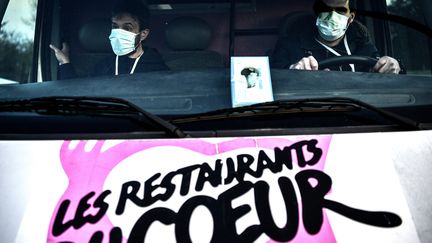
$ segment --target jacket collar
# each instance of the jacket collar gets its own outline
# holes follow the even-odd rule
[[[317,29],[315,28],[313,32],[311,33],[312,32],[306,33],[309,31],[303,31],[301,35],[300,36],[300,47],[305,51],[311,51],[312,53],[315,51],[322,50],[323,47],[316,40],[319,34]],[[353,50],[357,47],[355,43],[349,36],[353,36],[349,34],[349,33],[351,29],[349,26],[346,34],[348,37],[348,43],[351,49]]]

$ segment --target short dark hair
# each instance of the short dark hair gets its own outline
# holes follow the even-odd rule
[[[349,0],[349,6],[351,11],[356,11],[357,9],[357,1],[355,0]]]
[[[139,23],[140,30],[144,30],[149,28],[149,11],[147,5],[142,2],[142,0],[117,0],[112,10],[112,17],[114,17],[123,14],[129,14],[133,17],[137,18],[137,19]]]
[[[252,67],[246,67],[241,71],[241,75],[245,76],[246,77],[250,75],[252,73],[256,73],[258,77],[259,75],[260,77],[260,73],[259,69]]]
[[[317,15],[322,12],[323,9],[327,9],[329,7],[321,0],[315,0],[314,2],[313,9],[316,15]],[[347,0],[345,1],[349,1],[349,8],[351,12],[355,12],[357,9],[357,1],[355,0]]]

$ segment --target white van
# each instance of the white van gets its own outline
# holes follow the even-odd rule
[[[360,1],[306,0],[232,0],[228,1],[194,0],[123,0],[10,0],[0,2],[0,80],[8,81],[0,86],[0,214],[1,242],[325,242],[432,242],[431,165],[432,151],[432,29],[431,2],[426,0],[366,0]],[[339,34],[335,40],[325,38],[321,28],[332,26],[332,34]],[[316,70],[297,69],[316,69],[304,61],[317,58]],[[131,2],[144,8],[123,8]],[[247,83],[253,72],[253,85]]]

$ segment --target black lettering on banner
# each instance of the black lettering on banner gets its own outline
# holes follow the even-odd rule
[[[303,168],[307,165],[312,166],[319,162],[322,155],[322,148],[317,147],[318,141],[315,139],[307,141],[302,141],[295,143],[290,146],[284,147],[283,149],[277,148],[274,149],[275,155],[275,160],[277,164],[284,164],[288,169],[293,170],[293,157],[292,152],[295,151],[297,160],[299,167]],[[306,150],[312,154],[310,161],[305,158],[303,147],[306,146]]]
[[[122,232],[120,228],[118,227],[114,227],[110,232],[109,239],[109,243],[122,243]],[[89,242],[90,243],[102,243],[103,241],[104,236],[102,231],[96,231],[92,236]]]
[[[257,182],[254,187],[255,189],[255,201],[257,213],[263,230],[265,234],[275,241],[284,242],[290,241],[296,236],[299,225],[299,214],[297,198],[294,187],[290,179],[281,176],[278,181],[279,187],[283,197],[285,204],[286,215],[287,221],[284,227],[280,228],[276,225],[273,219],[270,205],[269,190],[269,186],[266,182],[262,181]]]
[[[165,225],[169,225],[175,223],[176,213],[170,209],[162,208],[155,208],[148,211],[141,216],[133,227],[129,237],[129,242],[144,242],[146,233],[151,225],[154,221],[159,221]]]
[[[322,156],[323,152],[321,148],[317,147],[318,141],[315,139],[311,139],[307,144],[307,150],[313,154],[312,158],[309,161],[305,160],[305,164],[311,166],[312,166],[318,163]],[[303,158],[304,156],[302,152]]]
[[[323,206],[324,196],[331,190],[331,181],[330,177],[319,171],[315,170],[306,170],[298,173],[295,178],[299,187],[302,200],[303,212],[303,223],[305,228],[307,232],[313,235],[318,233],[320,231],[323,221],[323,212],[324,204]],[[317,185],[313,187],[308,180],[312,178],[318,181]]]
[[[190,236],[190,222],[193,211],[199,206],[205,206],[210,212],[213,218],[213,222],[217,222],[216,217],[220,217],[220,214],[218,210],[218,202],[214,199],[210,197],[206,196],[196,196],[186,201],[182,206],[177,214],[175,225],[175,231],[176,241],[179,243],[192,243],[192,240]],[[214,223],[212,237],[210,242],[223,242],[218,239],[222,234],[221,223]]]
[[[138,193],[141,185],[141,183],[134,181],[130,181],[123,184],[116,209],[116,214],[119,215],[123,214],[126,206],[126,202],[129,200],[139,207],[146,207],[151,205],[159,200],[165,201],[169,199],[174,192],[175,188],[171,181],[174,176],[178,175],[182,175],[182,181],[180,194],[184,197],[183,192],[186,195],[189,191],[191,176],[192,171],[200,167],[198,164],[194,166],[186,167],[175,172],[171,172],[161,180],[161,185],[153,185],[153,182],[161,176],[160,172],[154,175],[144,182],[144,189],[143,198],[138,197]],[[153,196],[152,193],[159,188],[166,188],[165,193],[159,194]]]
[[[293,184],[294,180],[281,176],[278,180],[279,189],[285,204],[286,223],[281,227],[275,224],[271,209],[270,188],[268,183],[262,180],[255,183],[244,181],[246,174],[256,178],[261,178],[266,168],[274,174],[280,173],[284,166],[292,171],[295,161],[300,168],[317,164],[323,153],[322,149],[317,147],[318,141],[314,139],[307,141],[300,141],[282,149],[274,148],[274,160],[270,159],[263,149],[259,151],[257,158],[249,154],[240,154],[234,158],[227,158],[224,162],[220,159],[216,160],[213,168],[207,163],[185,167],[168,173],[162,178],[159,185],[154,182],[162,176],[159,172],[142,183],[135,181],[123,183],[115,213],[119,215],[123,214],[128,201],[139,207],[147,207],[158,201],[168,201],[177,189],[180,196],[185,196],[190,192],[193,172],[197,170],[197,181],[194,188],[197,192],[202,191],[207,182],[213,187],[231,184],[236,179],[238,183],[219,195],[217,199],[204,195],[194,196],[185,201],[177,212],[167,208],[157,207],[144,212],[134,225],[128,238],[130,242],[145,242],[145,237],[152,223],[158,221],[166,225],[173,225],[177,242],[182,243],[191,243],[191,234],[190,223],[194,210],[200,206],[204,206],[211,213],[213,224],[212,243],[221,242],[227,243],[246,242],[253,242],[264,234],[276,241],[285,242],[294,239],[298,232],[300,212],[299,198],[301,198],[302,215],[303,223],[307,232],[312,235],[316,234],[320,231],[323,224],[323,213],[324,208],[331,210],[353,220],[369,225],[381,227],[396,227],[402,224],[402,219],[396,214],[389,212],[373,212],[352,208],[341,203],[330,200],[324,198],[331,189],[332,183],[331,177],[321,171],[315,170],[304,170],[296,174],[295,179],[300,193],[297,197]],[[72,227],[78,229],[88,223],[95,224],[106,214],[109,205],[104,201],[111,191],[104,191],[97,197],[92,206],[88,201],[95,196],[95,192],[88,193],[79,201],[73,219],[64,221],[71,204],[70,200],[64,200],[60,205],[54,221],[52,232],[54,236],[59,236]],[[243,232],[237,232],[236,222],[251,211],[251,205],[245,204],[233,207],[232,201],[244,195],[250,191],[254,194],[256,212],[259,220],[258,224],[249,225]],[[123,239],[122,230],[118,227],[114,227],[110,232],[109,239],[110,243],[121,243]],[[103,231],[97,231],[91,236],[90,243],[96,243],[103,242]],[[98,209],[95,215],[85,214],[91,207]],[[181,176],[181,181],[179,185],[174,184],[173,178],[177,176]],[[225,165],[227,177],[223,178],[222,170]],[[154,195],[157,189],[164,189],[164,192]],[[316,180],[318,185],[311,185],[310,179]],[[138,196],[142,185],[144,192]],[[305,156],[305,150],[309,152],[311,156]],[[256,162],[256,170],[250,167]],[[295,153],[296,159],[292,160]]]
[[[271,172],[275,174],[281,172],[282,170],[282,163],[276,163],[276,162],[271,160],[265,152],[266,151],[260,150],[258,155],[257,164],[257,170],[259,177],[261,177],[265,169],[269,169]]]
[[[274,149],[275,160],[273,162],[264,151],[260,149],[257,160],[254,156],[247,154],[240,154],[236,156],[237,169],[233,158],[227,158],[224,165],[221,159],[216,159],[214,171],[207,163],[185,167],[169,173],[164,177],[159,186],[152,183],[162,175],[159,173],[155,174],[144,182],[144,194],[142,198],[137,195],[142,185],[136,181],[130,181],[123,184],[116,210],[117,215],[123,214],[128,199],[137,206],[142,207],[147,207],[159,200],[166,201],[172,196],[177,186],[171,182],[175,176],[181,176],[180,195],[185,196],[190,192],[192,174],[195,170],[199,170],[198,178],[195,187],[195,191],[202,191],[205,182],[209,182],[211,186],[216,187],[222,184],[226,185],[231,183],[236,179],[239,183],[244,181],[245,174],[247,174],[255,178],[260,178],[263,174],[264,170],[268,169],[275,174],[282,171],[282,164],[292,171],[293,167],[293,151],[296,155],[298,165],[303,168],[307,165],[314,165],[318,162],[322,155],[322,150],[317,147],[318,141],[315,139],[307,141],[301,141],[293,144],[282,149],[278,148]],[[307,151],[313,154],[309,161],[303,154],[305,145]],[[166,189],[165,193],[161,193],[153,196],[152,193],[159,188]],[[222,168],[225,164],[227,171],[226,179],[222,180]],[[256,160],[257,163],[255,172],[251,167]]]
[[[221,175],[222,173],[222,165],[221,160],[217,160],[215,164],[215,170],[214,170],[206,163],[205,163],[201,165],[197,181],[195,188],[196,191],[202,191],[205,182],[208,182],[214,187],[221,185],[222,181]]]
[[[80,229],[83,225],[85,225],[90,216],[84,216],[84,213],[89,209],[91,205],[87,201],[95,195],[95,192],[90,192],[81,199],[75,212],[74,225],[73,223],[74,228]]]
[[[280,165],[284,164],[289,170],[292,170],[293,168],[293,163],[291,151],[291,147],[285,147],[281,150],[280,148],[276,147],[274,150],[275,156],[275,160],[276,164],[280,164]]]
[[[91,238],[89,242],[90,243],[102,243],[103,239],[103,232],[99,231],[98,231],[94,233]]]
[[[192,172],[197,169],[200,168],[200,165],[193,165],[195,166],[191,166],[187,167],[177,170],[177,173],[182,175],[182,179],[180,191],[180,195],[183,196],[187,195],[189,193],[190,185],[191,180]]]
[[[236,221],[251,211],[251,207],[248,205],[242,205],[233,209],[231,202],[235,199],[243,195],[253,188],[253,184],[250,182],[244,182],[235,186],[221,194],[218,198],[220,204],[222,215],[220,216],[224,220],[220,221],[223,225],[223,236],[224,238],[222,242],[252,242],[258,238],[262,233],[262,231],[259,225],[254,225],[250,226],[244,230],[245,231],[237,235],[236,226]]]
[[[144,196],[143,198],[144,206],[148,206],[153,204],[155,202],[160,198],[160,194],[154,195],[153,194],[154,191],[159,188],[159,185],[156,185],[152,183],[162,175],[159,172],[148,179],[144,184],[145,185],[144,190]]]
[[[105,190],[107,191],[102,192],[100,196],[96,198],[95,202],[94,203],[94,208],[99,208],[98,212],[93,216],[89,216],[87,217],[88,221],[88,223],[94,224],[98,222],[105,214],[107,211],[109,207],[109,204],[105,202],[105,198],[112,192],[108,190]]]
[[[115,227],[111,230],[110,235],[110,243],[121,243],[122,241],[122,232],[120,228],[119,227]]]
[[[70,204],[70,200],[65,200],[60,204],[53,226],[52,233],[54,236],[58,236],[62,234],[73,225],[73,220],[68,221],[64,223],[63,222],[64,219],[66,215],[66,213]]]
[[[166,191],[165,193],[160,195],[160,200],[165,201],[167,201],[173,194],[175,190],[175,186],[172,182],[172,178],[176,175],[176,172],[170,172],[163,178],[161,182],[160,187],[165,189]]]
[[[156,199],[152,197],[152,192],[157,189],[157,186],[152,185],[152,182],[159,178],[161,174],[157,173],[148,179],[144,184],[144,191],[141,199],[138,195],[139,190],[142,184],[136,181],[131,181],[123,184],[119,199],[118,206],[117,204],[116,215],[120,215],[124,212],[127,200],[129,200],[136,205],[141,207],[145,207],[150,205],[156,201]]]
[[[70,204],[70,200],[64,200],[61,204],[58,211],[54,221],[52,232],[53,236],[58,236],[62,234],[71,227],[78,229],[88,223],[94,224],[100,220],[105,214],[108,209],[108,204],[104,201],[107,196],[112,192],[108,190],[103,192],[98,196],[93,204],[94,208],[100,208],[95,215],[85,215],[86,211],[92,206],[87,201],[94,196],[96,192],[91,192],[85,195],[79,202],[76,210],[74,218],[64,223],[63,222]]]
[[[322,153],[322,149],[321,149],[315,146],[319,143],[316,139],[313,139],[309,141],[301,141],[291,146],[295,149],[296,153],[297,161],[299,167],[303,168],[307,165],[312,166],[319,162],[320,157],[321,159]],[[311,159],[309,161],[305,158],[303,148],[305,145],[307,150],[307,151],[312,153],[313,155]]]
[[[236,176],[238,182],[243,182],[244,180],[245,175],[248,174],[256,178],[257,178],[257,176],[255,172],[250,168],[252,164],[253,164],[255,160],[253,156],[248,154],[241,154],[237,156],[237,164],[238,166]]]
[[[226,159],[227,173],[227,177],[225,178],[224,183],[226,185],[232,183],[236,177],[236,172],[234,164],[234,160],[232,158],[228,158]]]
[[[369,225],[383,227],[396,227],[402,224],[402,219],[396,214],[389,212],[373,212],[352,208],[340,203],[330,200],[324,199],[324,196],[330,191],[332,182],[330,177],[323,172],[315,170],[306,170],[298,173],[295,178],[299,186],[302,200],[303,210],[303,220],[306,231],[311,234],[315,234],[319,232],[323,222],[323,208],[327,208],[346,217],[359,222]],[[318,184],[314,188],[309,182],[310,177],[318,180]]]
[[[127,200],[131,200],[134,204],[143,207],[142,199],[140,199],[137,195],[141,185],[138,181],[130,181],[123,184],[121,190],[116,210],[116,214],[119,215],[123,214],[126,204]]]
[[[280,229],[275,223],[271,212],[268,183],[264,181],[259,181],[254,184],[250,182],[245,182],[237,184],[220,195],[217,200],[208,196],[196,196],[189,199],[182,205],[177,213],[169,209],[160,207],[149,210],[141,216],[133,227],[129,238],[129,242],[145,242],[145,237],[149,228],[154,221],[159,221],[166,225],[174,224],[176,240],[180,243],[190,243],[190,220],[195,209],[200,206],[206,207],[211,214],[213,222],[213,230],[211,242],[224,242],[228,243],[243,242],[253,242],[263,233],[276,241],[290,241],[297,235],[299,226],[299,206],[293,183],[288,177],[279,177],[278,184],[284,201],[287,223]],[[395,214],[387,212],[370,212],[352,208],[324,198],[331,188],[331,178],[323,172],[316,170],[306,170],[298,173],[295,178],[300,191],[303,212],[302,216],[305,229],[308,233],[313,235],[319,232],[323,223],[323,209],[327,208],[354,220],[370,225],[386,227],[395,227],[401,225],[401,219]],[[259,224],[249,226],[242,233],[237,233],[236,221],[251,211],[251,206],[244,204],[234,208],[231,204],[233,200],[246,194],[250,189],[254,191],[255,202]],[[110,243],[119,243],[122,237],[120,229],[113,229],[110,234]],[[102,232],[95,232],[90,243],[99,243],[103,236]],[[318,181],[317,185],[313,186],[308,181],[312,178]],[[88,197],[84,197],[82,201],[87,202]]]

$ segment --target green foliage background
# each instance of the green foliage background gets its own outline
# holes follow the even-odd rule
[[[21,83],[27,82],[29,75],[31,67],[33,48],[33,44],[31,40],[28,40],[17,34],[13,32],[7,32],[0,28],[0,71],[0,77],[6,79],[17,81]],[[1,27],[6,24],[5,22]]]

